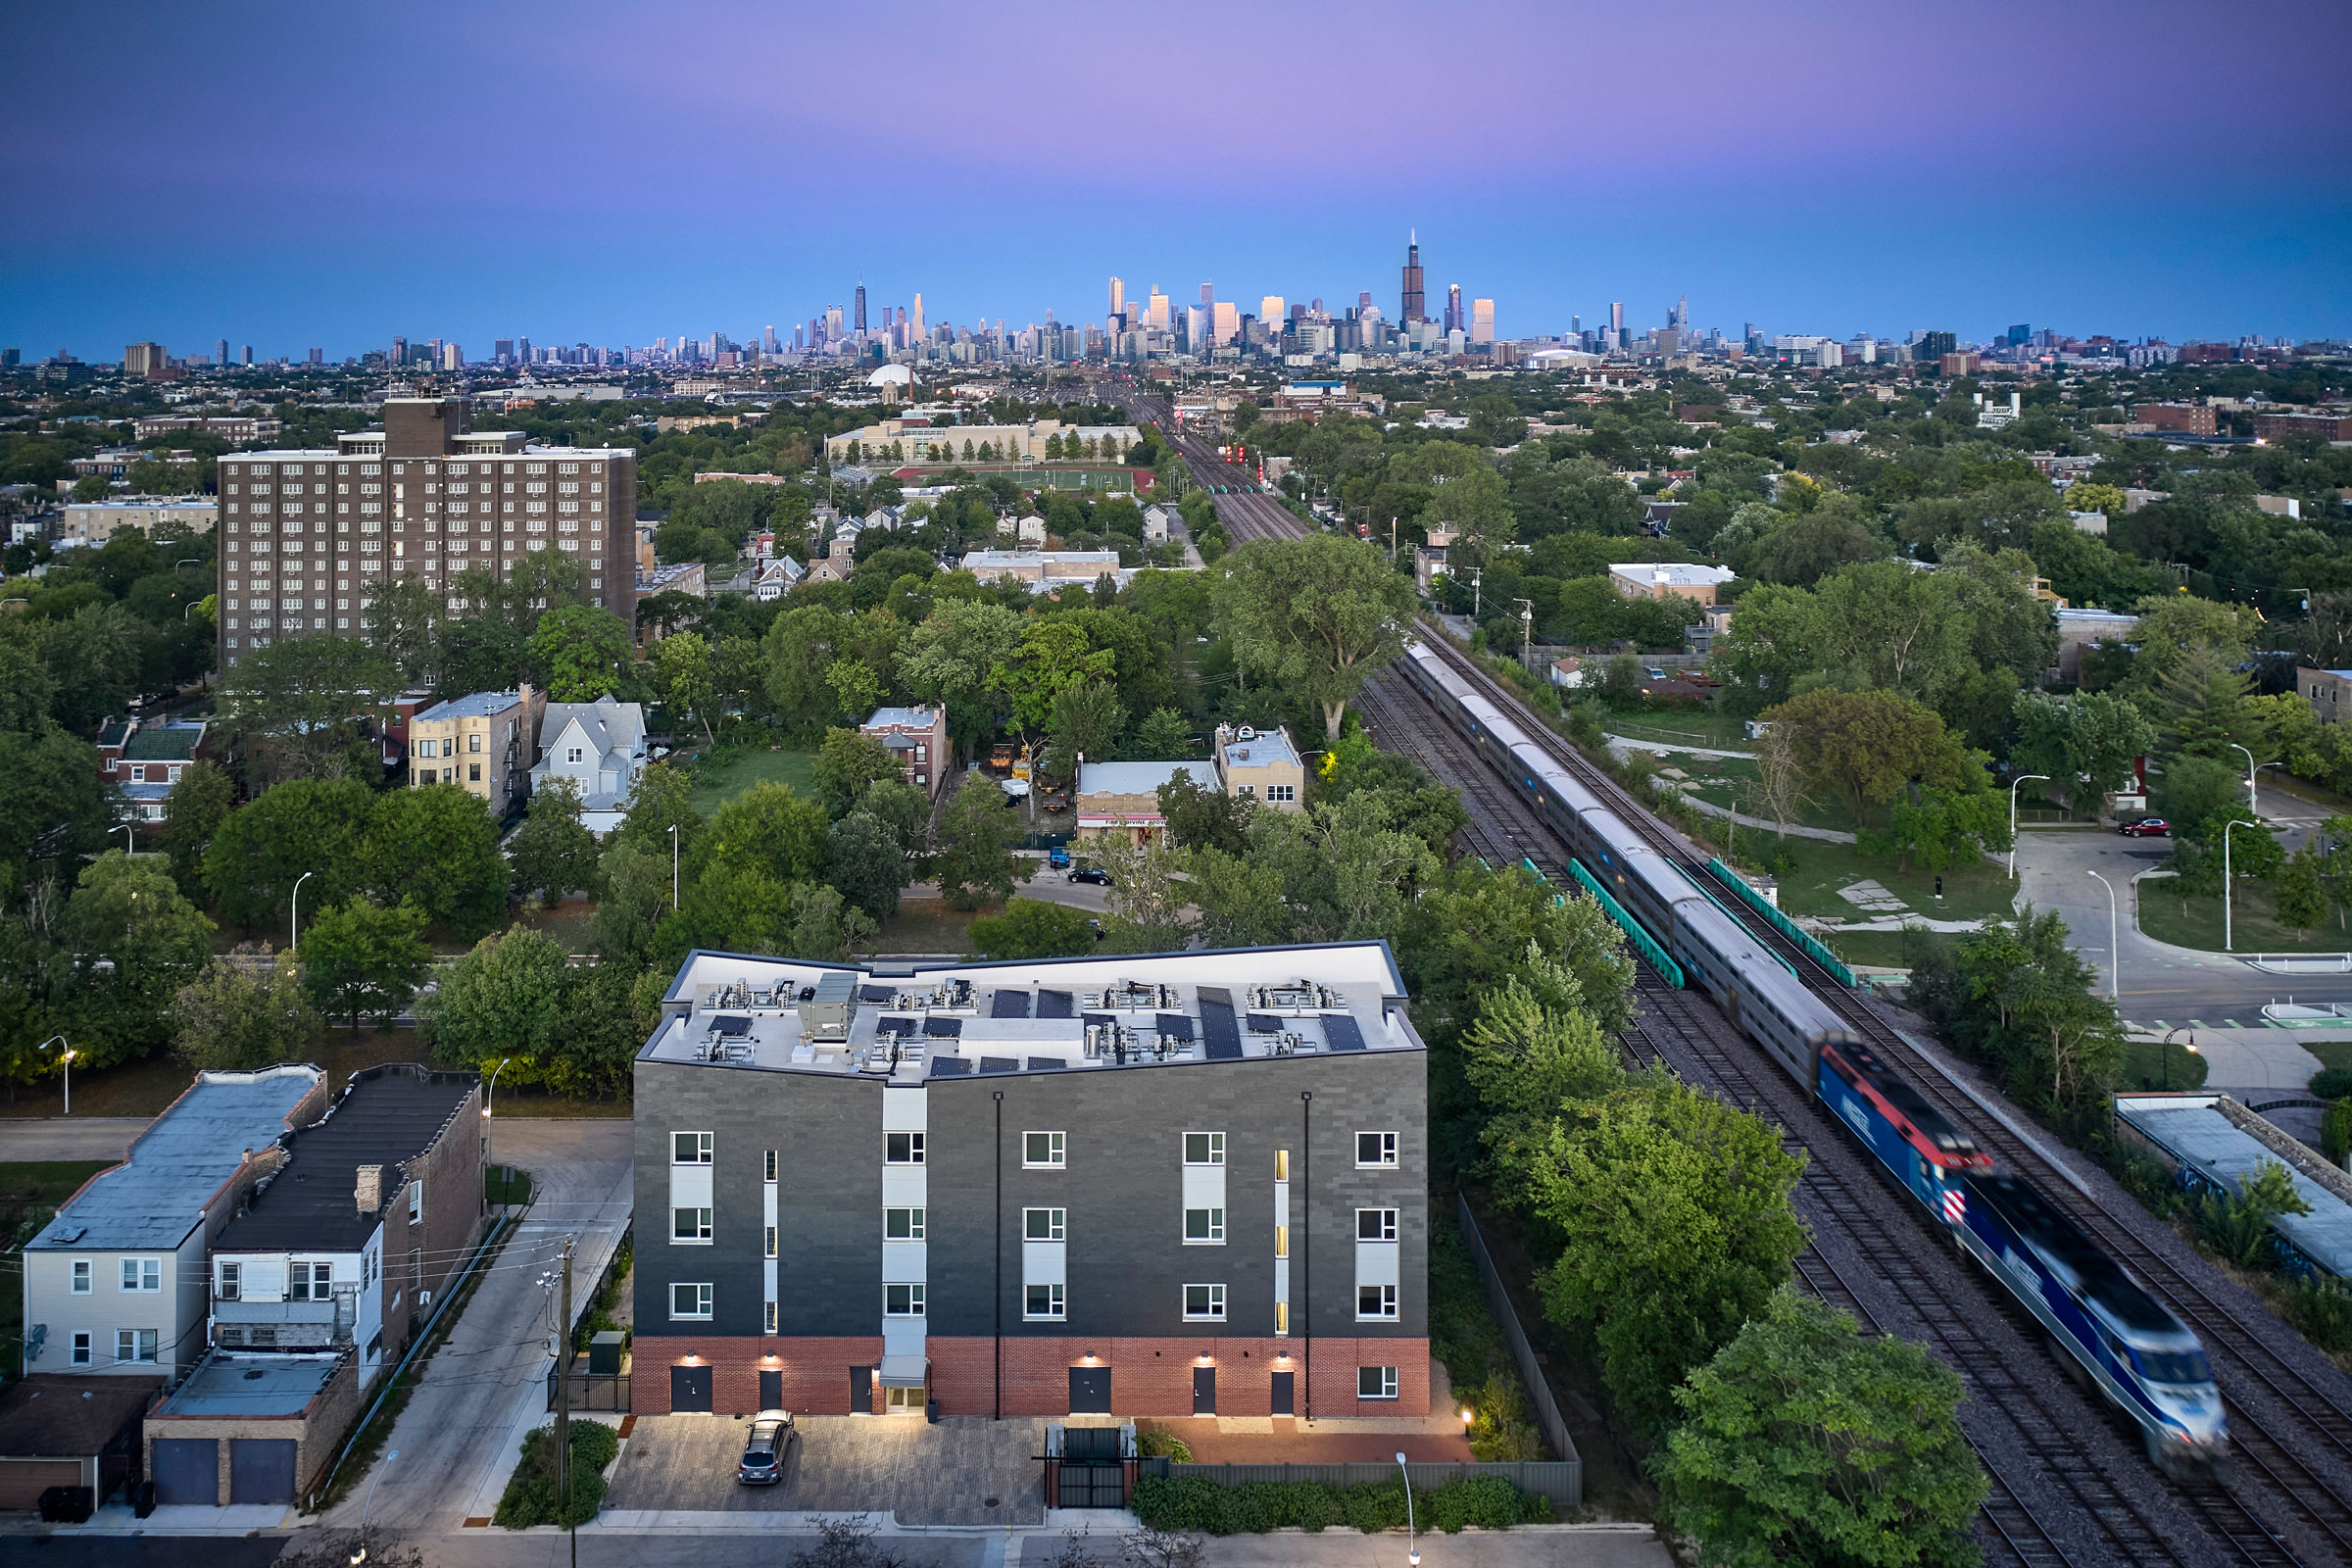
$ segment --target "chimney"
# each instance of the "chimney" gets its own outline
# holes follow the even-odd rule
[[[382,1180],[383,1168],[380,1164],[364,1164],[357,1167],[356,1198],[357,1208],[362,1216],[372,1216],[380,1212],[383,1205]]]

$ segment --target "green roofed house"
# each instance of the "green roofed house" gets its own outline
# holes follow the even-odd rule
[[[158,822],[164,819],[166,798],[188,766],[196,760],[210,728],[205,720],[143,721],[137,718],[110,720],[101,732],[101,777],[117,786],[125,801],[124,815],[137,821]]]

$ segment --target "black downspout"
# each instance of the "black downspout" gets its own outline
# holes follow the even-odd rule
[[[1300,1401],[1304,1419],[1312,1420],[1311,1396],[1311,1124],[1310,1119],[1311,1092],[1301,1092],[1301,1180],[1300,1228],[1301,1281],[1299,1310],[1299,1323],[1302,1348],[1302,1368],[1307,1387]]]
[[[996,1155],[995,1331],[995,1420],[1002,1420],[1003,1330],[1003,1208],[1002,1196],[1003,1180],[1002,1116],[1004,1094],[994,1091],[996,1126]]]

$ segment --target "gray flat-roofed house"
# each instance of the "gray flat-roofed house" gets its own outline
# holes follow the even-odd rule
[[[24,1371],[180,1377],[204,1354],[209,1301],[208,1250],[258,1179],[284,1160],[278,1141],[288,1129],[317,1119],[326,1105],[322,1074],[314,1066],[287,1064],[254,1071],[206,1071],[132,1143],[122,1163],[94,1176],[24,1249]]]

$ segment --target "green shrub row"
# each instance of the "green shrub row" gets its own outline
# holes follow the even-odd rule
[[[1406,1527],[1407,1509],[1402,1481],[1339,1489],[1317,1482],[1255,1482],[1226,1487],[1202,1477],[1139,1477],[1132,1501],[1139,1520],[1149,1528],[1222,1536],[1295,1527],[1313,1532],[1340,1525],[1371,1533]],[[1420,1530],[1452,1533],[1467,1527],[1497,1529],[1519,1524],[1548,1522],[1552,1516],[1550,1500],[1497,1476],[1458,1477],[1436,1490],[1415,1493],[1412,1520]]]
[[[595,1421],[575,1420],[570,1423],[571,1470],[571,1507],[568,1517],[559,1517],[554,1424],[528,1433],[521,1446],[521,1458],[501,1498],[494,1515],[495,1525],[510,1529],[523,1529],[542,1524],[569,1525],[588,1523],[597,1516],[606,1488],[603,1472],[618,1453],[619,1440],[615,1429]]]

